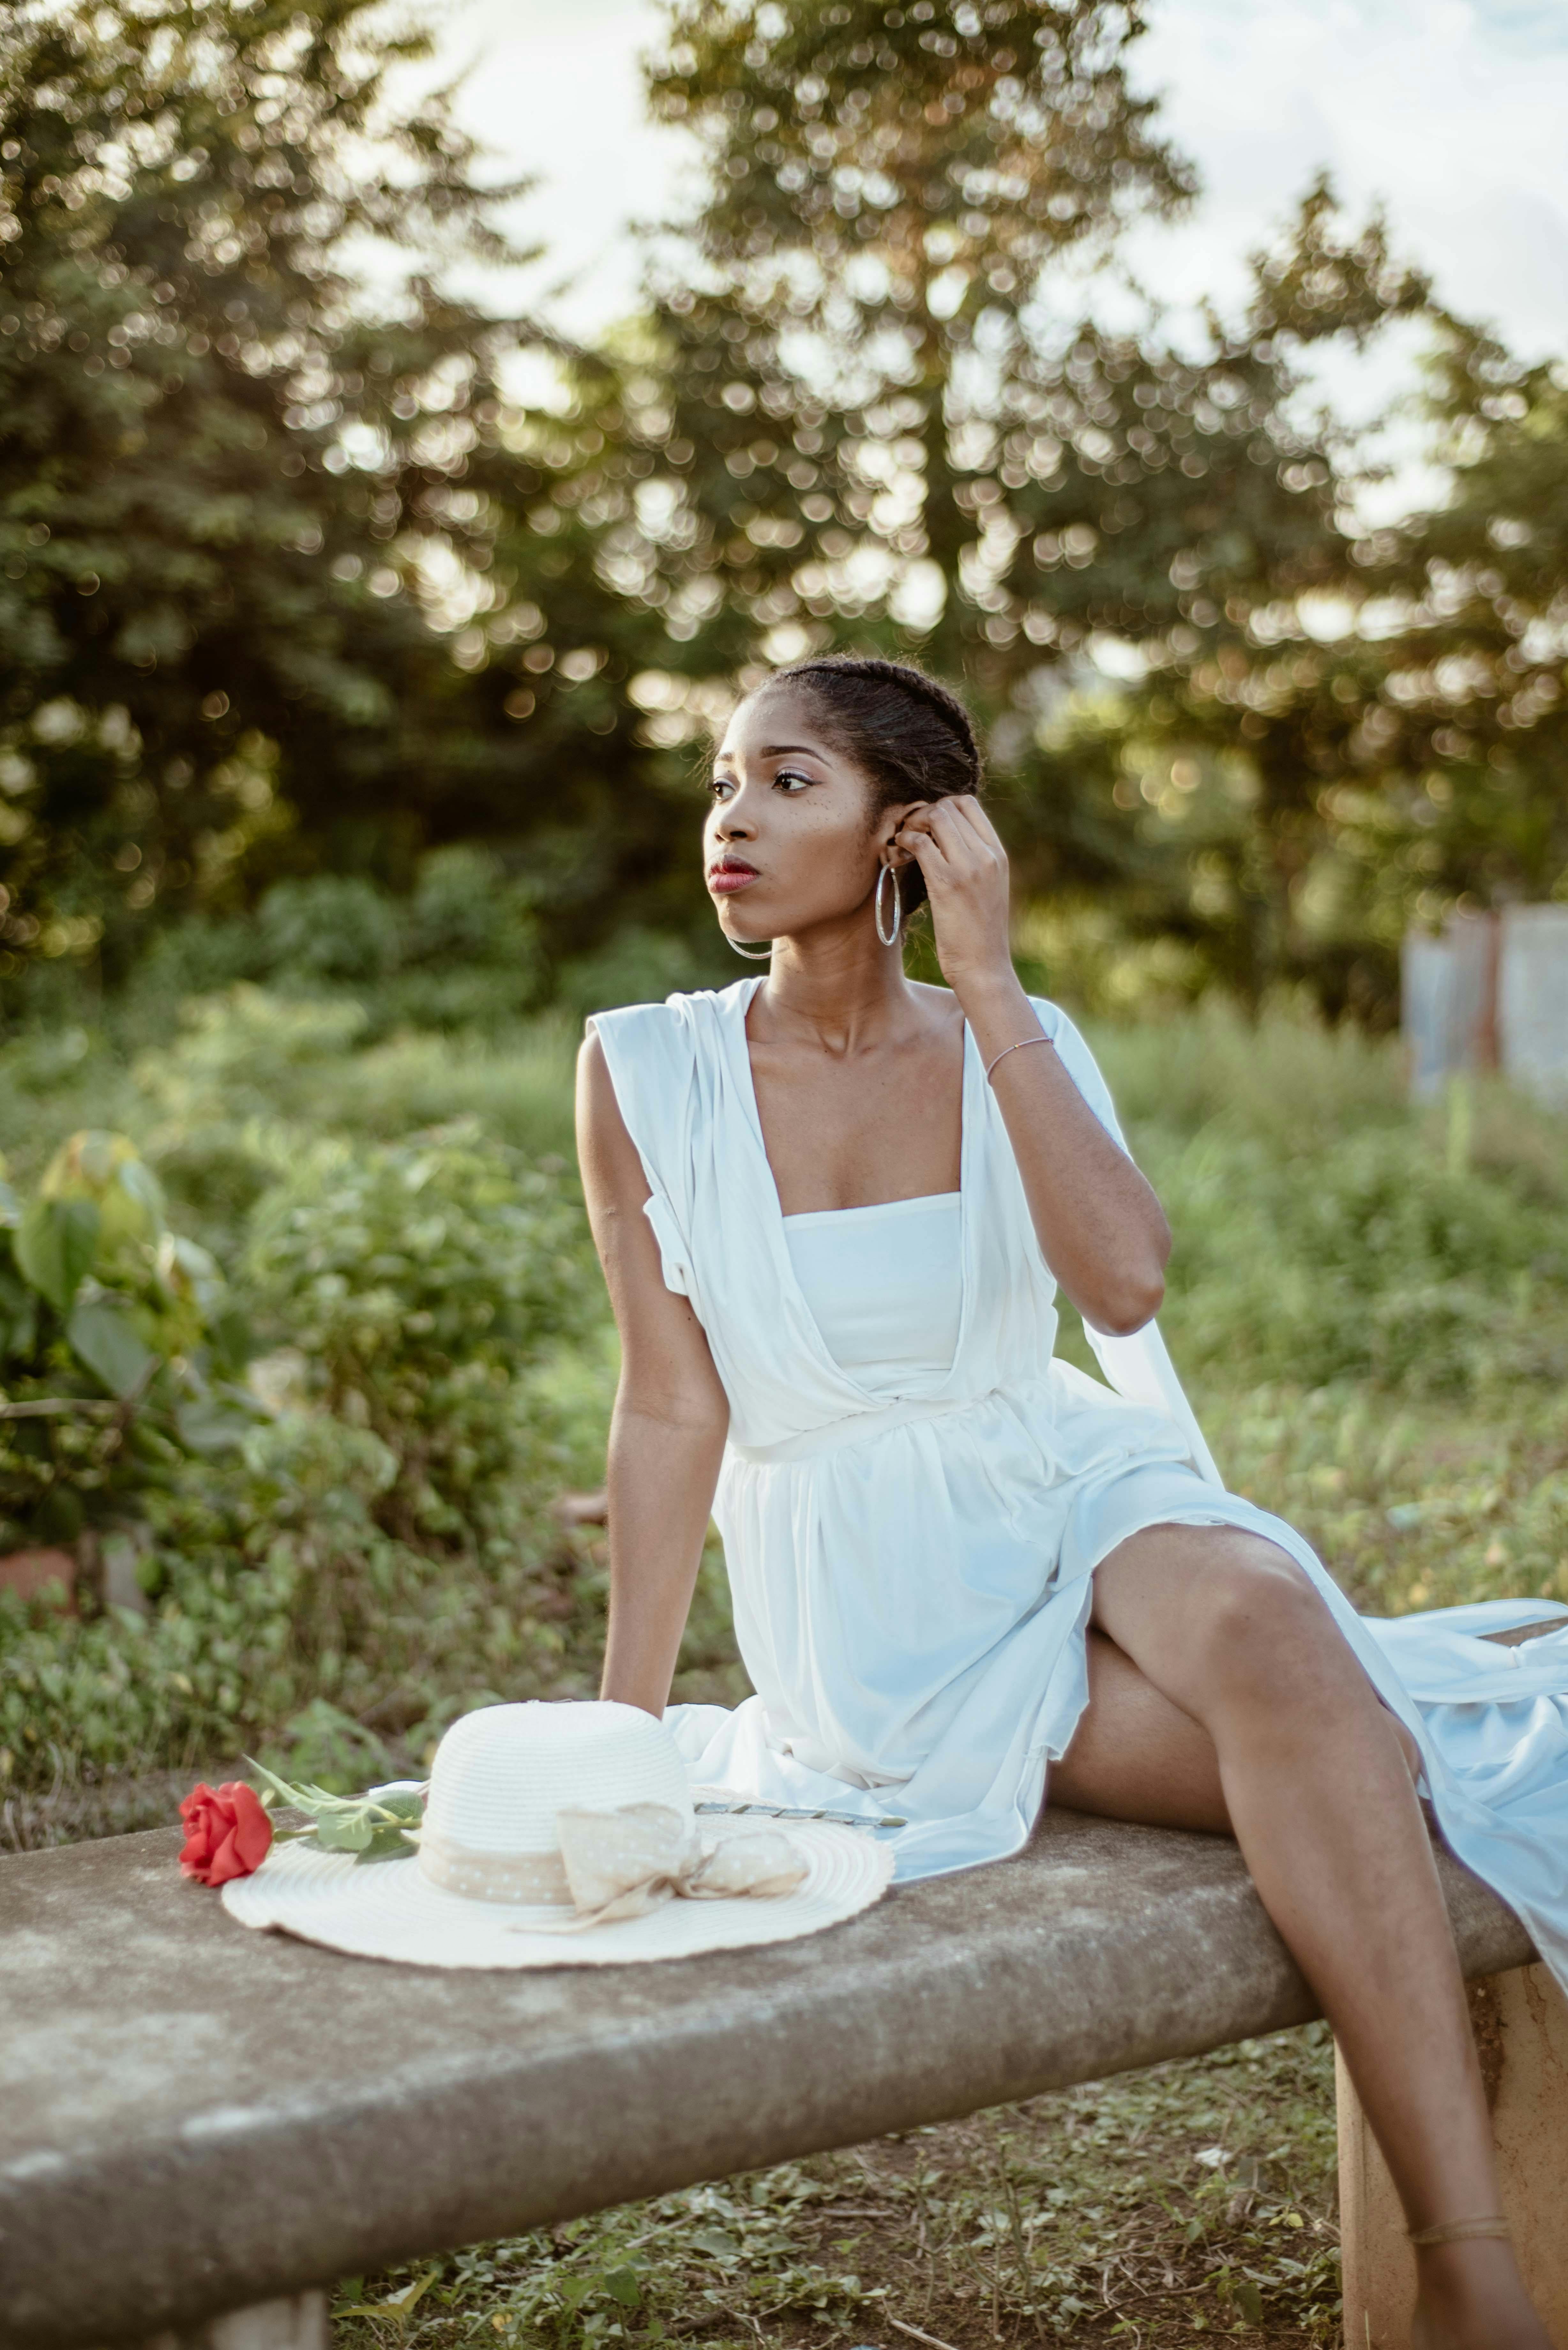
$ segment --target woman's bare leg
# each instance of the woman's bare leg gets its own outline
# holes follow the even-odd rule
[[[1214,1742],[1201,1724],[1166,1696],[1109,1638],[1092,1627],[1087,1635],[1089,1702],[1064,1757],[1050,1768],[1046,1793],[1049,1804],[1142,1825],[1231,1833]]]
[[[1126,1822],[1227,1835],[1232,1834],[1214,1742],[1205,1728],[1162,1692],[1115,1642],[1092,1625],[1086,1636],[1089,1700],[1065,1757],[1050,1768],[1049,1804]],[[1389,1722],[1403,1752],[1413,1784],[1420,1774],[1419,1750],[1414,1736],[1390,1714]]]
[[[1170,1526],[1147,1529],[1119,1547],[1095,1574],[1095,1624],[1178,1713],[1200,1727],[1214,1750],[1222,1804],[1264,1905],[1322,2001],[1413,2229],[1500,2210],[1490,2124],[1450,1928],[1400,1733],[1309,1580],[1281,1549],[1236,1529]],[[1416,2340],[1428,2350],[1549,2350],[1505,2241],[1482,2241],[1421,2251]],[[1141,1791],[1110,1750],[1116,1742],[1085,1723],[1052,1787],[1058,1801],[1148,1819],[1163,1800],[1158,1772],[1182,1758],[1189,1794],[1203,1805],[1201,1749],[1137,1696],[1114,1657],[1096,1652],[1106,1696],[1142,1723],[1156,1772]],[[1106,1770],[1096,1781],[1096,1734]]]

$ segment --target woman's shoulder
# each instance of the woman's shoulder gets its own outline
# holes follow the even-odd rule
[[[623,1122],[632,1136],[655,1190],[678,1190],[690,1163],[692,1124],[715,1097],[715,1076],[723,1064],[726,1020],[743,1021],[748,992],[744,981],[739,988],[673,994],[662,1002],[624,1005],[592,1014],[586,1025],[589,1043],[597,1042]]]
[[[742,981],[723,990],[702,990],[673,993],[662,1001],[617,1006],[590,1014],[585,1025],[587,1036],[597,1036],[607,1059],[614,1063],[690,1064],[718,1039],[725,1020],[744,1015],[744,999],[749,1000],[748,983]]]

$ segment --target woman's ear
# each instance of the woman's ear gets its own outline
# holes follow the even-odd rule
[[[887,860],[895,870],[902,869],[915,861],[912,852],[909,848],[895,845],[894,837],[909,816],[931,804],[919,800],[883,810],[878,824],[878,836]]]

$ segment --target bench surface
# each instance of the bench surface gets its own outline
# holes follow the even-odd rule
[[[163,1831],[0,1859],[0,2350],[61,2350],[151,2334],[405,2259],[1228,2043],[1314,2018],[1319,2009],[1265,1916],[1231,1842],[1051,1813],[1016,1860],[895,1890],[863,1916],[805,1940],[635,1967],[499,1973],[441,1971],[367,1962],[234,1923],[213,1893],[177,1875],[178,1831]],[[1445,1853],[1438,1856],[1467,1974],[1500,1972],[1534,1956],[1520,1922]]]

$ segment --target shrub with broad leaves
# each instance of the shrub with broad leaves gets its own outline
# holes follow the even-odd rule
[[[304,1392],[341,1420],[370,1430],[389,1449],[397,1465],[377,1514],[400,1538],[466,1544],[513,1524],[520,1476],[525,1482],[539,1416],[529,1377],[554,1346],[601,1318],[600,1293],[586,1252],[581,1218],[556,1163],[534,1164],[467,1121],[388,1146],[324,1145],[259,1203],[244,1271],[258,1317],[303,1358]]]
[[[29,1201],[0,1182],[0,1221],[9,1227],[9,1246],[0,1257],[0,1546],[74,1544],[83,1534],[141,1521],[150,1491],[165,1486],[192,1457],[236,1451],[257,1414],[241,1381],[250,1347],[248,1326],[208,1252],[168,1228],[159,1184],[129,1140],[115,1133],[85,1129],[62,1145]]]

